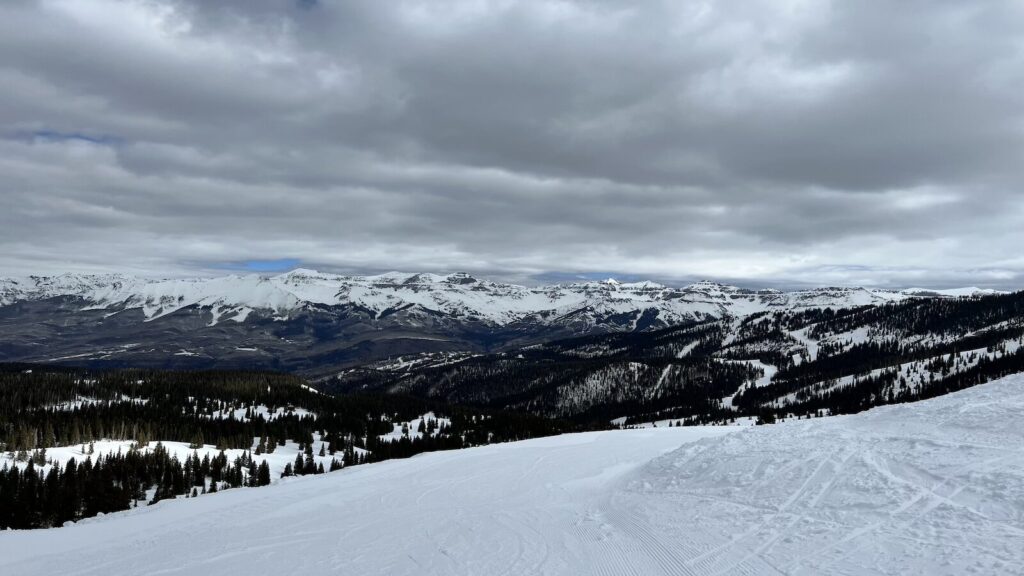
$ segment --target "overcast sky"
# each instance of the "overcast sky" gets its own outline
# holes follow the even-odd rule
[[[1024,3],[975,1],[533,1],[139,0],[2,0],[0,9],[0,274],[121,271],[160,276],[305,267],[342,271],[463,271],[524,281],[598,274],[685,280],[707,278],[753,285],[841,284],[1024,287]]]

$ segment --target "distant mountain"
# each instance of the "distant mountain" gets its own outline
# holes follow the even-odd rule
[[[278,275],[156,280],[124,275],[78,275],[0,279],[0,360],[60,362],[94,365],[181,368],[220,367],[260,367],[316,373],[398,355],[422,352],[487,352],[572,336],[627,331],[645,331],[727,317],[740,317],[768,311],[871,306],[914,298],[944,298],[974,292],[900,291],[861,288],[826,288],[788,292],[744,289],[705,281],[676,289],[652,282],[619,283],[613,280],[537,287],[526,287],[478,279],[462,272],[450,275],[391,273],[373,276],[343,276],[301,269]]]
[[[342,276],[301,269],[277,276],[237,275],[213,278],[154,280],[122,275],[74,275],[0,279],[0,305],[60,298],[78,298],[90,308],[111,311],[140,310],[148,322],[192,307],[210,312],[210,325],[226,320],[245,321],[254,310],[282,318],[318,306],[353,306],[378,317],[413,308],[502,326],[537,317],[553,324],[586,311],[595,324],[602,316],[627,315],[637,321],[646,313],[657,313],[658,321],[664,324],[727,314],[746,314],[776,308],[787,308],[866,305],[904,299],[910,296],[964,295],[981,289],[951,292],[923,290],[901,291],[860,288],[824,288],[787,293],[774,290],[749,290],[706,281],[676,289],[652,282],[621,283],[613,280],[535,287],[527,287],[480,280],[462,272],[448,275],[391,273],[374,276]]]

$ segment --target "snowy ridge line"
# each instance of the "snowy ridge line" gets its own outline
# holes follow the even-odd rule
[[[915,297],[950,297],[991,294],[996,291],[971,288],[942,291],[907,291],[861,288],[826,288],[786,292],[771,290],[749,290],[711,282],[699,282],[678,289],[651,282],[618,283],[612,280],[536,287],[526,287],[477,279],[462,272],[448,275],[401,273],[396,272],[372,276],[346,276],[300,269],[274,276],[238,275],[210,278],[155,280],[117,274],[103,275],[66,274],[52,277],[0,278],[0,305],[59,297],[71,297],[85,300],[84,309],[113,310],[141,309],[147,320],[153,320],[193,305],[211,311],[211,325],[227,320],[243,323],[255,310],[270,311],[276,319],[286,319],[290,313],[308,306],[354,305],[378,315],[407,307],[415,307],[502,325],[539,315],[564,321],[582,309],[609,315],[656,309],[665,321],[743,315],[776,309],[875,305]]]

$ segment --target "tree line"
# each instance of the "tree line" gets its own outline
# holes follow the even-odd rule
[[[556,420],[489,410],[467,409],[425,399],[389,395],[357,394],[340,398],[315,391],[295,376],[260,372],[185,372],[125,370],[95,371],[21,367],[0,369],[0,449],[13,457],[0,464],[0,528],[47,527],[137,505],[149,491],[151,501],[239,487],[267,485],[273,478],[260,456],[274,451],[290,440],[299,444],[300,454],[285,468],[284,475],[316,474],[360,464],[410,456],[427,451],[451,449],[555,434],[577,428]],[[55,463],[45,453],[51,447],[87,445],[100,439],[129,441],[141,447],[159,441],[185,442],[197,449],[209,444],[221,449],[221,456],[198,458],[198,454],[180,462],[161,447],[151,450],[131,449],[122,454],[90,454],[83,460]],[[407,423],[430,411],[437,416],[413,430],[406,424],[403,435],[395,439],[382,439],[399,423]],[[327,470],[313,458],[314,435],[320,438],[321,456],[330,458]],[[231,462],[222,457],[225,449],[242,449],[244,456]]]

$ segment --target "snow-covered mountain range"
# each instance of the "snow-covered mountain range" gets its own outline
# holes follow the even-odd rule
[[[831,307],[835,309],[877,305],[914,298],[938,298],[986,292],[972,288],[945,292],[916,290],[902,291],[863,288],[826,288],[788,292],[744,289],[708,281],[675,288],[651,282],[620,283],[613,280],[530,287],[488,281],[465,274],[390,273],[372,276],[344,276],[301,269],[278,275],[229,275],[224,277],[156,280],[125,275],[67,275],[0,279],[0,361],[66,362],[75,364],[177,368],[241,367],[327,373],[332,369],[416,352],[487,352],[567,337],[621,331],[642,331],[726,317],[744,317],[758,312]]]
[[[480,280],[467,274],[391,273],[372,276],[346,276],[301,269],[274,276],[238,275],[210,278],[155,280],[123,275],[90,275],[68,274],[55,276],[0,279],[0,305],[62,297],[80,298],[87,308],[111,310],[141,310],[148,321],[191,307],[210,311],[212,324],[225,320],[243,321],[255,310],[269,312],[281,319],[309,306],[354,306],[378,316],[411,308],[458,317],[473,318],[501,327],[534,316],[554,320],[587,311],[594,317],[627,314],[638,320],[644,313],[655,314],[664,325],[697,318],[748,314],[772,309],[862,306],[896,301],[916,296],[955,296],[991,292],[975,288],[940,291],[917,289],[900,291],[880,289],[835,287],[786,292],[768,289],[752,290],[706,281],[678,288],[647,281],[623,284],[614,280],[531,287]]]

